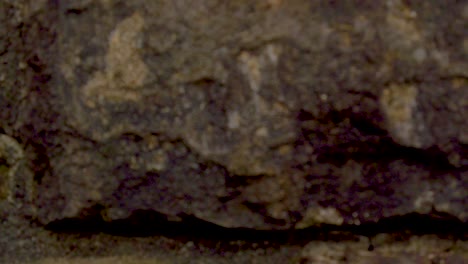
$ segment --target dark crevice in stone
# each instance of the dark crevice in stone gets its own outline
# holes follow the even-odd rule
[[[203,78],[201,78],[196,80],[192,82],[193,85],[198,86],[209,87],[217,84],[217,81],[211,78],[207,77]]]
[[[65,10],[65,14],[69,15],[67,14],[79,15],[88,10],[86,9],[88,8],[79,9],[81,8],[70,8]]]
[[[37,54],[32,55],[27,61],[27,63],[32,70],[36,73],[39,73],[43,71],[46,67],[46,66],[42,60],[41,60]]]
[[[324,225],[297,230],[292,229],[286,230],[259,230],[244,228],[225,228],[189,215],[180,215],[182,221],[178,222],[168,221],[165,215],[153,211],[139,210],[126,219],[109,222],[103,221],[99,214],[90,214],[80,219],[66,219],[55,221],[44,227],[51,232],[62,234],[78,234],[82,235],[100,233],[126,237],[138,237],[163,236],[185,242],[191,241],[204,246],[215,247],[225,252],[239,249],[239,245],[233,242],[241,242],[246,247],[259,246],[304,245],[311,241],[331,241],[335,242],[357,240],[362,236],[370,237],[370,242],[375,235],[385,233],[390,234],[395,240],[404,241],[413,236],[433,234],[443,238],[465,241],[468,237],[468,225],[449,215],[437,213],[431,215],[411,214],[386,218],[374,223],[366,223],[359,225],[346,225],[340,226]],[[370,243],[370,247],[375,247]]]
[[[224,169],[225,169],[226,173],[225,179],[226,185],[227,188],[231,188],[235,189],[240,187],[244,187],[249,185],[260,179],[264,178],[266,175],[262,174],[254,175],[239,175],[241,174],[234,175],[228,174],[228,171],[222,165],[216,164],[214,165],[219,166]]]
[[[299,127],[301,131],[301,136],[296,142],[297,145],[308,145],[312,147],[319,163],[326,164],[332,164],[338,166],[343,166],[347,161],[352,160],[363,163],[376,163],[384,165],[397,160],[403,160],[406,164],[420,166],[429,170],[435,175],[441,173],[457,171],[465,168],[457,168],[448,161],[447,153],[435,146],[424,149],[420,149],[399,145],[391,138],[385,130],[376,125],[382,121],[377,114],[373,114],[375,120],[371,120],[362,113],[354,113],[350,110],[342,111],[332,111],[322,118],[317,118],[312,113],[302,110],[298,114],[297,118]],[[330,133],[333,128],[338,128],[341,132],[337,134]],[[314,122],[309,126],[307,122]]]
[[[309,112],[304,110],[300,110],[297,116],[297,120],[300,122],[311,120],[313,120],[315,119],[315,115]]]
[[[397,145],[391,139],[383,139],[377,144],[372,144],[364,142],[355,142],[345,143],[330,147],[323,147],[317,151],[318,155],[317,161],[321,163],[328,163],[342,166],[348,160],[354,160],[358,162],[369,162],[383,164],[387,164],[392,161],[398,160],[402,160],[409,165],[419,165],[428,169],[433,172],[442,172],[456,170],[456,169],[448,160],[445,153],[436,147],[432,147],[427,149],[419,149]],[[351,149],[354,151],[347,151]]]
[[[45,176],[46,174],[50,172],[51,168],[50,161],[47,152],[47,150],[43,145],[35,143],[30,143],[31,146],[34,150],[34,154],[35,154],[33,159],[31,159],[32,166],[31,166],[34,172],[34,181],[39,184],[41,184],[42,180]]]
[[[320,130],[324,130],[337,127],[337,125],[345,124],[345,120],[350,122],[345,126],[341,126],[341,129],[351,130],[356,129],[361,135],[361,137],[378,136],[386,137],[388,135],[387,131],[378,125],[383,122],[383,118],[380,113],[376,110],[369,112],[355,112],[351,109],[346,109],[341,111],[331,110],[326,114],[320,117],[316,117],[312,113],[302,110],[300,110],[297,116],[297,119],[303,135],[307,135],[309,133]],[[303,123],[308,121],[316,121],[318,126],[313,129],[309,129],[303,126]]]
[[[366,135],[387,136],[387,132],[381,128],[372,123],[367,117],[362,114],[355,114],[357,115],[353,115],[350,119],[350,122],[352,126],[361,132]],[[368,115],[372,115],[370,114],[365,114]]]
[[[341,151],[349,146],[343,145],[322,152],[318,155],[324,163],[333,163],[334,155],[341,156],[344,162],[351,159],[364,164],[380,164],[377,166],[384,168],[392,162],[400,160],[404,163],[411,166],[417,166],[430,172],[434,177],[444,173],[462,171],[464,168],[457,168],[450,163],[445,153],[437,147],[433,147],[426,149],[419,149],[401,146],[390,140],[381,140],[379,144],[374,146],[365,143],[355,144],[351,143],[348,145],[357,151],[351,152]]]

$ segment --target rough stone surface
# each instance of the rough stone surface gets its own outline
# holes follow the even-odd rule
[[[64,218],[78,217],[96,205],[124,216],[137,209],[154,210],[170,216],[189,215],[227,227],[243,227],[263,229],[289,229],[312,214],[316,223],[362,223],[415,212],[426,214],[433,212],[446,213],[466,222],[467,158],[466,134],[468,130],[466,60],[462,5],[452,4],[414,6],[394,1],[366,6],[339,4],[335,6],[314,4],[303,1],[245,2],[225,3],[213,0],[200,3],[162,1],[100,1],[88,2],[64,1],[56,6],[56,20],[60,27],[54,28],[53,47],[47,51],[54,55],[52,63],[48,57],[38,58],[50,72],[50,79],[38,85],[53,96],[33,99],[51,108],[34,108],[35,112],[42,110],[50,125],[26,117],[12,123],[27,122],[43,136],[37,143],[45,156],[41,162],[48,166],[37,180],[36,205],[46,205],[37,214],[42,223]],[[4,130],[26,133],[6,125]],[[451,13],[450,21],[442,22],[446,14]]]
[[[312,1],[296,0],[242,1],[54,0],[0,0],[0,221],[11,221],[21,216],[41,225],[52,225],[66,219],[97,219],[109,222],[129,219],[142,212],[157,212],[173,222],[193,218],[224,227],[263,230],[291,230],[326,225],[350,227],[369,224],[407,216],[421,216],[452,221],[466,228],[468,217],[468,79],[468,5],[462,1]]]

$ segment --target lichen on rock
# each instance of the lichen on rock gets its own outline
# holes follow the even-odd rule
[[[14,202],[14,196],[16,180],[15,179],[17,171],[24,157],[23,149],[16,140],[4,134],[0,134],[0,200],[6,200],[10,202]]]

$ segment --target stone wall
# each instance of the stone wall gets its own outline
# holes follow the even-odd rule
[[[372,236],[392,230],[426,234],[436,233],[466,239],[468,169],[468,42],[467,33],[468,5],[460,1],[308,1],[298,0],[240,1],[54,0],[0,0],[0,182],[0,221],[55,230],[75,230],[74,222],[99,227],[115,224],[141,223],[150,232],[158,225],[205,223],[227,230],[236,228],[300,234],[314,230]],[[414,223],[422,220],[423,228]]]

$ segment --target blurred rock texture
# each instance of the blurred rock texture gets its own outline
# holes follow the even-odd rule
[[[370,1],[240,0],[236,1],[140,0],[0,0],[0,217],[6,218],[15,210],[44,225],[67,219],[80,219],[98,216],[108,222],[126,219],[141,211],[156,212],[178,221],[191,217],[228,228],[246,228],[260,230],[291,230],[325,225],[358,226],[402,216],[413,215],[455,221],[465,227],[468,218],[468,4],[464,1]]]

